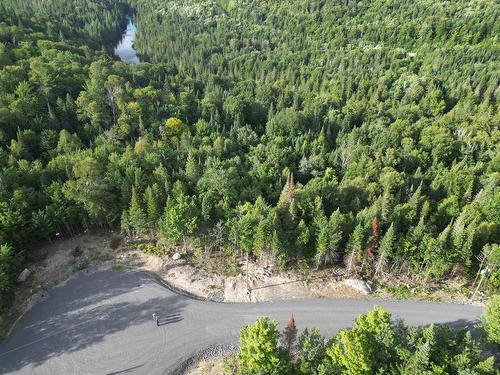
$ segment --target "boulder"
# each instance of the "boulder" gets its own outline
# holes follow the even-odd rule
[[[181,257],[180,253],[177,252],[173,254],[172,259],[173,260],[179,260]]]
[[[364,294],[370,294],[372,291],[372,287],[371,283],[362,280],[356,279],[347,279],[342,282],[346,285]]]
[[[19,282],[25,282],[29,276],[30,276],[31,272],[29,269],[25,268],[20,274],[17,280]]]

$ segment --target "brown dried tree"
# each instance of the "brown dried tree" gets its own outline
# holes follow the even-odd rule
[[[287,325],[283,331],[282,336],[282,345],[290,352],[292,349],[295,343],[297,336],[297,329],[295,324],[295,320],[292,314],[288,321]]]

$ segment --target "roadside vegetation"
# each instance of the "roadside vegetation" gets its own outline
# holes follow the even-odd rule
[[[415,328],[393,319],[384,309],[377,307],[355,319],[352,329],[343,329],[330,339],[325,339],[318,329],[304,329],[300,335],[293,316],[280,334],[276,323],[264,317],[252,324],[241,329],[239,343],[240,347],[237,355],[224,358],[224,375],[280,374],[313,375],[341,374],[358,375],[381,374],[444,374],[493,375],[499,373],[495,369],[495,361],[498,361],[498,341],[490,335],[474,339],[469,330],[454,330],[445,325],[433,325]],[[496,301],[492,301],[484,314],[485,328],[488,333],[489,325],[498,327],[500,316],[497,311],[493,311]]]
[[[57,232],[71,235],[91,227],[119,227],[126,236],[151,238],[157,243],[144,250],[159,253],[168,248],[194,255],[200,264],[221,261],[230,265],[244,258],[272,263],[282,269],[296,267],[306,274],[307,269],[343,265],[349,275],[382,279],[401,274],[426,282],[460,276],[471,293],[498,293],[500,286],[499,92],[498,11],[495,1],[378,1],[370,2],[229,0],[225,1],[103,0],[5,0],[0,3],[0,285],[3,302],[11,296],[20,270],[37,244],[54,239]],[[111,46],[118,38],[130,11],[139,30],[134,44],[144,62],[133,66],[114,59]]]

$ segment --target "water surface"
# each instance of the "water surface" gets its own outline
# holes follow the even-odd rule
[[[122,35],[122,39],[115,48],[115,53],[122,61],[126,62],[135,63],[139,63],[140,61],[134,48],[133,47],[133,42],[136,32],[136,28],[133,22],[132,18],[127,16],[128,21],[126,30]]]

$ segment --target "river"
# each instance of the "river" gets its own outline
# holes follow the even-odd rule
[[[127,16],[128,21],[126,30],[122,35],[122,39],[115,48],[114,52],[122,61],[132,63],[139,63],[140,60],[133,46],[133,42],[136,32],[136,28],[131,17]]]

